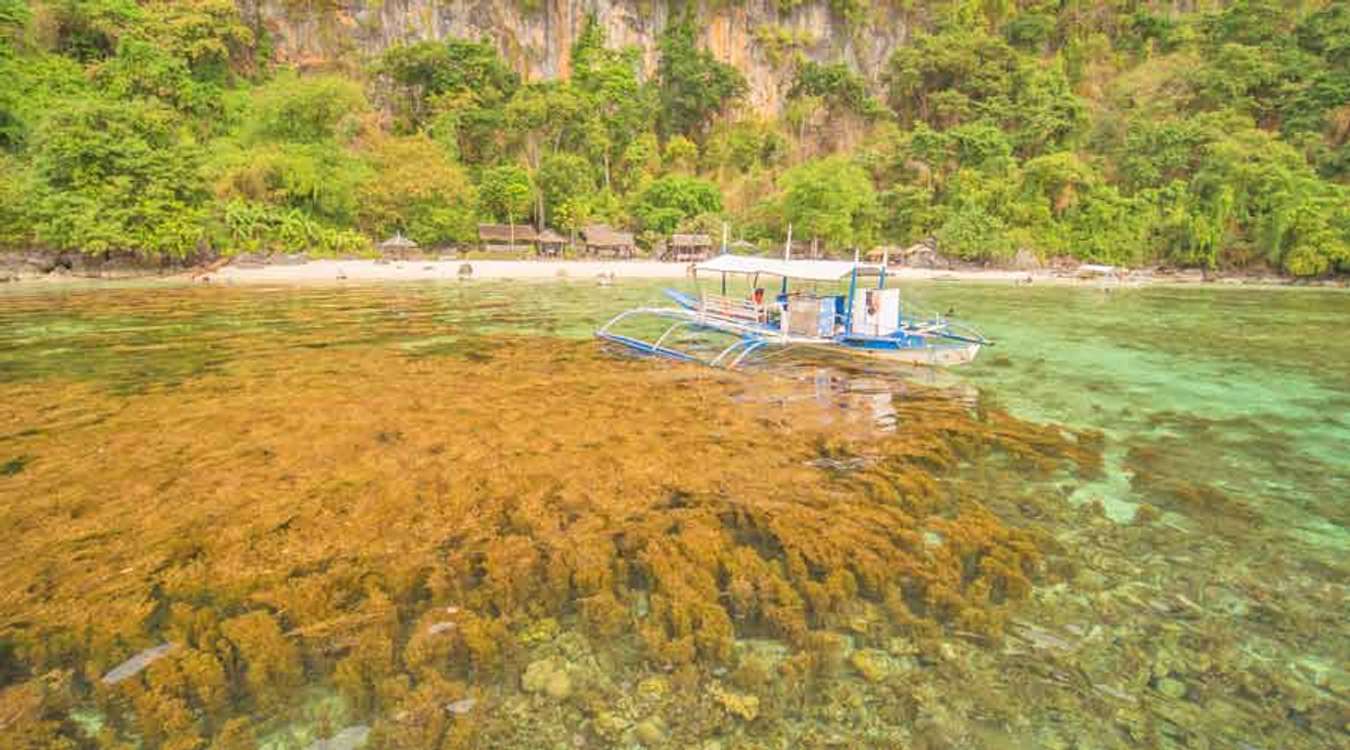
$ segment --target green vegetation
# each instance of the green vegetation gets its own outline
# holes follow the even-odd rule
[[[914,35],[871,79],[842,59],[808,59],[815,37],[793,26],[761,25],[748,41],[782,78],[782,113],[749,113],[745,75],[702,48],[694,15],[676,15],[656,40],[655,66],[645,70],[640,50],[610,48],[600,24],[589,18],[574,41],[570,79],[526,83],[487,40],[452,39],[393,47],[352,73],[301,74],[273,65],[266,30],[243,18],[231,0],[0,0],[0,220],[0,247],[189,258],[245,251],[359,252],[399,230],[428,246],[471,241],[477,221],[529,221],[569,232],[597,220],[641,230],[645,242],[669,231],[707,229],[727,219],[748,239],[780,240],[786,221],[838,253],[879,241],[900,245],[935,236],[942,252],[976,261],[1006,259],[1018,251],[1114,263],[1272,269],[1306,277],[1350,268],[1350,9],[1328,0],[1243,0],[1195,6],[1162,0],[996,3],[938,0],[912,5],[830,1],[833,20],[853,32],[902,12]],[[781,15],[808,3],[778,1]]]

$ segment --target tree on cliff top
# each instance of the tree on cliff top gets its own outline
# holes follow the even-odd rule
[[[601,120],[604,138],[591,140],[604,164],[603,176],[607,187],[611,183],[610,167],[635,139],[652,127],[655,111],[652,88],[640,79],[640,54],[637,48],[610,49],[606,45],[605,33],[592,13],[572,49],[572,85],[588,99],[588,105]]]
[[[504,64],[490,42],[453,38],[438,42],[422,42],[394,47],[383,53],[375,69],[393,82],[401,100],[398,105],[400,115],[410,129],[420,127],[432,112],[433,99],[458,94],[467,94],[479,107],[495,107],[510,99],[520,84],[520,76]]]
[[[697,46],[692,20],[687,16],[665,29],[659,44],[660,58],[658,69],[661,129],[665,136],[680,134],[699,136],[718,112],[730,102],[744,93],[747,87],[745,79],[737,69],[714,58],[711,53]]]

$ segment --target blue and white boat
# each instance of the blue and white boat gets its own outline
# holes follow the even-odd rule
[[[946,366],[970,363],[990,340],[972,328],[941,315],[920,315],[906,308],[898,288],[886,286],[886,264],[868,264],[855,261],[779,259],[726,253],[693,266],[694,278],[721,277],[721,293],[686,294],[670,288],[664,291],[676,306],[636,308],[617,315],[596,332],[596,337],[638,354],[735,368],[774,349],[797,348],[821,350],[917,365]],[[750,292],[745,298],[727,295],[727,279],[748,279]],[[776,289],[771,292],[760,282],[765,280]]]

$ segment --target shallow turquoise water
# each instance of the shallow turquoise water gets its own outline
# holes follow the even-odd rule
[[[1350,525],[1350,295],[1340,291],[1161,287],[1103,291],[1097,288],[921,284],[904,287],[908,302],[957,315],[997,341],[974,363],[951,376],[1026,419],[1103,432],[1106,470],[1098,480],[1063,487],[1071,503],[1084,507],[1098,501],[1120,531],[1066,528],[1063,543],[1088,548],[1110,533],[1105,559],[1086,564],[1107,581],[1100,592],[1067,601],[1053,588],[1041,593],[1027,618],[1062,635],[1105,629],[1114,641],[1073,664],[1100,690],[1173,694],[1172,681],[1191,686],[1177,713],[1161,708],[1142,712],[1176,731],[1102,734],[1095,746],[1231,746],[1272,747],[1232,717],[1259,713],[1235,686],[1231,696],[1218,685],[1269,661],[1272,701],[1285,701],[1300,745],[1316,748],[1344,730],[1316,725],[1302,737],[1296,728],[1306,702],[1326,701],[1345,709],[1350,636],[1325,602],[1344,604]],[[493,336],[516,334],[585,338],[612,313],[640,304],[662,304],[658,284],[477,283],[280,289],[149,287],[0,291],[0,389],[83,380],[126,398],[284,353],[394,347],[412,357],[470,354]],[[1214,644],[1166,647],[1173,614],[1153,602],[1176,596],[1199,603],[1207,627],[1227,629],[1238,652],[1261,655],[1224,667],[1195,663]],[[23,436],[0,428],[0,466],[16,466],[11,482],[22,476]],[[1160,536],[1141,536],[1127,527],[1143,503],[1161,510]],[[1047,708],[1021,736],[1049,746],[1055,709]],[[1140,651],[1149,651],[1143,675],[1124,687],[1112,678]],[[1191,703],[1240,729],[1198,726]],[[1263,611],[1277,606],[1308,620],[1284,620]],[[1083,714],[1078,735],[1092,737],[1094,717]],[[1123,615],[1112,596],[1144,609]],[[62,405],[78,416],[78,403]]]
[[[1141,443],[1162,446],[1196,478],[1241,495],[1300,531],[1304,540],[1342,553],[1347,551],[1350,481],[1350,295],[1334,290],[1147,288],[1103,292],[1097,288],[955,287],[913,288],[911,296],[977,321],[999,343],[963,374],[1029,418],[1099,428],[1113,438],[1108,456],[1119,460],[1127,446]],[[1129,495],[1110,498],[1136,502],[1145,498]]]

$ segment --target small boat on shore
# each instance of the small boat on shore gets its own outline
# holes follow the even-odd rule
[[[886,263],[871,264],[855,261],[779,259],[725,253],[692,267],[696,279],[720,275],[721,294],[700,292],[696,297],[670,288],[664,291],[676,306],[635,308],[616,315],[596,332],[596,337],[634,353],[733,369],[771,349],[801,348],[822,350],[915,365],[946,366],[970,363],[990,341],[976,330],[941,315],[922,316],[906,308],[898,288],[886,287]],[[750,295],[744,298],[727,295],[728,277],[749,279]],[[778,290],[771,296],[759,283],[764,278],[777,280]],[[708,341],[722,335],[721,342]]]

